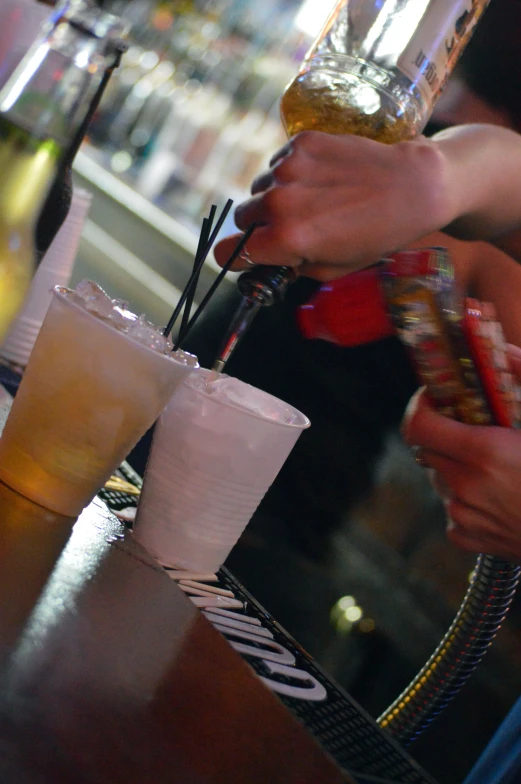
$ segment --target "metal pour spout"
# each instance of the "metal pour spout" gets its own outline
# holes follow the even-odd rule
[[[232,321],[212,369],[219,373],[223,371],[227,362],[242,338],[249,328],[261,307],[270,306],[277,302],[281,302],[289,284],[296,279],[296,272],[290,267],[259,266],[244,273],[238,278],[238,287],[243,298],[233,317]]]

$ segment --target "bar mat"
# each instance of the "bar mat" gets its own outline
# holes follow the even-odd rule
[[[22,378],[21,370],[16,370],[11,367],[0,362],[0,383],[13,397],[15,396]]]
[[[139,495],[143,483],[141,478],[125,460],[120,466],[111,479],[97,494],[107,505],[112,512],[131,529],[139,499]]]
[[[216,575],[202,575],[165,568],[166,573],[172,578],[254,671],[338,764],[359,784],[437,784],[434,780],[341,688],[271,616],[226,568],[222,567]],[[98,494],[118,517],[126,509],[137,509],[138,496],[135,491],[131,494],[115,489],[110,485]],[[142,486],[142,479],[126,462],[115,474],[116,481],[128,482],[139,491]]]
[[[330,677],[272,617],[234,577],[226,568],[222,567],[216,575],[204,575],[164,568],[169,575],[254,671],[338,764],[359,784],[435,784],[434,780]]]

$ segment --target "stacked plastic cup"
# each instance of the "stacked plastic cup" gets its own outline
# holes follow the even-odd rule
[[[12,324],[0,349],[0,356],[18,366],[25,367],[27,363],[52,298],[52,288],[56,285],[67,286],[70,280],[84,224],[90,208],[92,196],[88,191],[81,189],[74,189],[71,204],[67,217],[42,260],[35,274],[21,310]]]
[[[161,415],[155,430],[134,528],[135,536],[162,565],[198,572],[213,572],[220,567],[241,535],[263,497],[277,475],[301,433],[310,423],[306,416],[288,404],[239,380],[203,370],[195,371],[179,388]]]

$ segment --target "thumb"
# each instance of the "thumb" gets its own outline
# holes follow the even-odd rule
[[[410,443],[410,432],[414,421],[419,412],[428,404],[426,387],[422,386],[415,392],[409,401],[402,419],[401,426],[400,428],[402,436],[406,442]]]
[[[403,438],[409,446],[419,446],[458,462],[480,465],[483,451],[483,438],[485,434],[490,437],[491,426],[468,425],[455,420],[436,411],[429,402],[426,390],[424,386],[414,394],[408,406],[401,427]]]

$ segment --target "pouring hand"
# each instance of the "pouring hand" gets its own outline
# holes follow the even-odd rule
[[[319,280],[333,279],[372,263],[386,253],[426,234],[431,227],[433,214],[439,215],[435,223],[443,223],[445,218],[439,182],[443,178],[441,157],[435,145],[424,139],[390,146],[357,137],[328,135],[316,132],[305,132],[293,138],[272,160],[270,169],[253,182],[251,198],[237,207],[235,217],[238,228],[245,229],[254,221],[260,225],[246,247],[250,258],[258,263],[299,267],[299,272]],[[238,241],[236,236],[221,241],[215,251],[217,261],[223,264]],[[426,177],[432,183],[428,190],[424,186]],[[245,268],[240,262],[236,268]]]
[[[338,136],[317,132],[305,132],[294,137],[272,159],[270,168],[253,183],[252,197],[236,208],[236,224],[244,231],[254,220],[260,226],[246,246],[252,262],[297,267],[301,273],[320,280],[331,280],[370,264],[389,253],[407,246],[428,234],[443,228],[459,238],[490,240],[507,249],[507,237],[521,226],[521,183],[516,173],[521,162],[521,139],[518,134],[499,127],[477,125],[454,128],[432,137],[390,145],[354,136]],[[216,260],[223,265],[237,243],[237,236],[222,241],[215,249]],[[242,259],[235,268],[243,270],[247,266]]]

